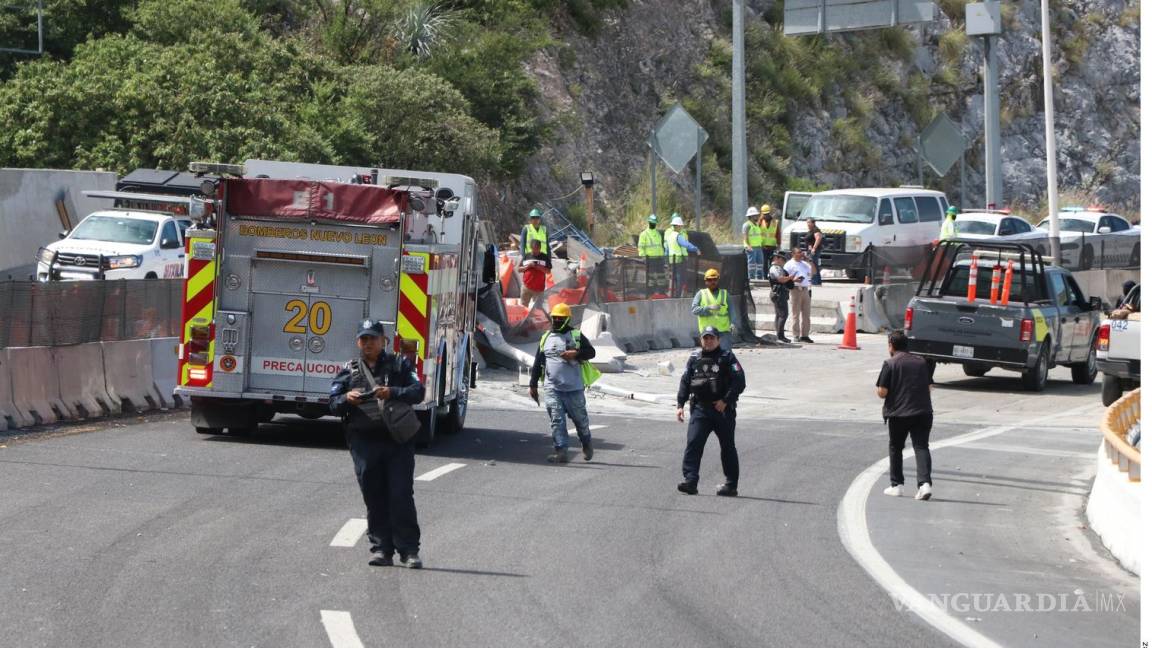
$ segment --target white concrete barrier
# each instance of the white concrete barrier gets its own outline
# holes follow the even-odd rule
[[[1140,560],[1143,548],[1140,482],[1129,481],[1128,475],[1117,468],[1108,457],[1102,441],[1098,456],[1097,473],[1088,500],[1086,516],[1092,528],[1100,537],[1102,542],[1122,566],[1139,576],[1141,568]]]
[[[99,343],[84,344],[56,347],[51,348],[52,359],[59,388],[60,399],[72,409],[76,418],[101,417],[108,413],[120,413],[119,403],[115,403],[106,390],[103,353]]]
[[[114,401],[114,413],[117,406],[138,412],[162,407],[164,402],[156,388],[152,370],[151,341],[147,339],[113,342],[101,342],[104,364],[104,372],[107,391]]]
[[[177,383],[178,363],[177,354],[178,338],[173,337],[151,338],[151,366],[155,389],[161,399],[162,409],[168,409],[185,405],[180,398],[173,394]]]
[[[13,384],[9,370],[8,354],[6,349],[0,349],[0,431],[6,431],[10,426],[19,428],[31,425],[31,421],[26,422],[17,409],[13,400]]]
[[[22,427],[37,423],[42,424],[53,424],[61,418],[76,418],[76,411],[60,398],[60,385],[52,347],[12,347],[7,350],[9,362],[9,369],[12,382],[12,401],[23,422]]]

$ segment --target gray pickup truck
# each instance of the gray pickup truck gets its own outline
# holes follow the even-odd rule
[[[1100,323],[1101,299],[1086,299],[1070,271],[1047,265],[1038,252],[1027,244],[958,239],[943,241],[934,248],[930,264],[905,312],[905,329],[909,337],[909,351],[934,363],[962,363],[965,375],[979,377],[996,367],[1022,373],[1025,387],[1038,392],[1046,387],[1050,367],[1057,365],[1070,366],[1075,384],[1091,384],[1097,376],[1095,340]],[[1001,292],[993,297],[993,282],[1004,283],[1009,265],[1013,271],[1006,296]],[[970,299],[970,275],[975,257],[974,299]]]

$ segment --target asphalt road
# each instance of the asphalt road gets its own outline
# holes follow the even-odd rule
[[[895,608],[843,550],[836,532],[836,506],[865,457],[877,455],[876,440],[845,433],[840,423],[764,427],[749,421],[741,426],[742,498],[687,497],[675,492],[684,428],[671,420],[596,416],[596,461],[559,467],[542,463],[549,446],[543,412],[472,410],[470,430],[417,457],[417,474],[457,461],[466,465],[417,487],[427,569],[369,568],[364,538],[351,548],[329,546],[347,520],[364,516],[350,461],[335,426],[329,421],[267,425],[252,439],[197,436],[179,414],[66,435],[33,435],[0,448],[0,562],[5,573],[0,592],[0,645],[13,646],[327,646],[320,610],[349,611],[359,637],[369,646],[587,646],[940,645],[942,636]],[[706,452],[702,485],[722,481],[715,444]]]
[[[897,605],[847,553],[837,532],[837,508],[856,475],[885,454],[881,424],[813,419],[741,419],[738,429],[742,474],[739,499],[716,498],[708,486],[722,482],[716,443],[706,449],[699,497],[676,493],[685,427],[651,406],[593,416],[596,460],[557,467],[543,463],[550,446],[543,410],[503,410],[471,409],[468,430],[417,456],[417,475],[454,463],[465,465],[416,485],[426,569],[369,568],[364,537],[351,547],[331,546],[344,525],[365,515],[347,454],[334,420],[275,422],[248,439],[196,436],[180,413],[8,439],[0,449],[0,646],[332,646],[321,611],[349,620],[364,646],[953,646],[948,638]],[[936,428],[935,440],[971,430],[972,426],[944,423]]]

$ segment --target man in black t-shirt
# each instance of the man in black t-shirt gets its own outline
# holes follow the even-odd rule
[[[883,414],[889,430],[890,487],[883,492],[887,495],[900,497],[903,493],[903,452],[907,439],[910,435],[916,459],[918,489],[915,496],[916,500],[929,500],[932,494],[931,459],[928,443],[933,417],[930,390],[932,380],[931,371],[925,359],[907,353],[908,339],[903,331],[895,331],[889,334],[889,359],[884,361],[877,383],[877,395],[884,400]]]

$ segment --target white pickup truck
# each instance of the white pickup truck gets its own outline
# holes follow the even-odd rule
[[[74,280],[179,278],[183,276],[184,262],[184,231],[192,224],[190,220],[178,218],[168,213],[117,209],[93,212],[59,241],[39,249],[36,278],[41,281]]]
[[[1110,405],[1120,397],[1123,392],[1140,386],[1140,285],[1136,284],[1122,300],[1123,307],[1111,313],[1101,326],[1097,339],[1097,365],[1103,376],[1102,400],[1104,405]]]

